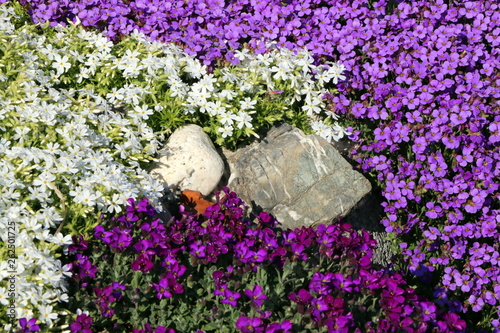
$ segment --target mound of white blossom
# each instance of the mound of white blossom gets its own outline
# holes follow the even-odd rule
[[[96,222],[97,211],[119,212],[129,197],[145,196],[157,201],[163,188],[139,166],[139,162],[150,160],[158,145],[157,136],[137,113],[124,114],[112,111],[112,105],[91,90],[64,88],[59,76],[70,67],[64,47],[65,33],[61,32],[58,36],[62,42],[57,48],[44,37],[34,33],[35,27],[29,26],[16,30],[10,21],[15,12],[4,4],[0,8],[0,42],[3,46],[0,55],[0,226],[2,257],[0,268],[0,301],[3,305],[0,317],[5,330],[9,329],[7,323],[6,306],[10,300],[7,293],[11,271],[15,271],[15,301],[17,318],[37,318],[50,327],[58,321],[57,302],[68,302],[65,279],[70,273],[58,258],[71,241],[71,234],[90,229]],[[17,257],[15,261],[7,261],[7,245],[10,239],[15,239]],[[129,89],[139,96],[144,93],[142,88],[130,86],[122,89]],[[107,44],[107,40],[93,34],[94,42]],[[15,262],[15,269],[8,265]]]

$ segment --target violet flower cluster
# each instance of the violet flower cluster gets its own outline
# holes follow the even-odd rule
[[[85,310],[69,325],[72,333],[109,329],[138,332],[178,332],[187,331],[210,332],[222,327],[233,327],[228,331],[253,332],[299,332],[325,330],[329,332],[396,332],[402,329],[408,332],[463,332],[466,327],[464,321],[455,313],[443,311],[439,306],[417,294],[398,273],[373,269],[371,265],[372,250],[376,243],[366,231],[357,232],[347,224],[320,225],[317,229],[310,227],[292,230],[282,230],[272,216],[264,212],[254,216],[256,223],[246,218],[244,203],[227,188],[223,188],[215,205],[211,206],[201,215],[190,213],[187,208],[180,206],[179,216],[166,223],[154,218],[156,212],[146,198],[139,201],[131,199],[124,215],[103,220],[95,229],[94,237],[86,241],[82,236],[73,238],[74,244],[68,249],[74,258],[71,263],[73,275],[71,307]]]
[[[382,222],[388,231],[400,236],[402,251],[409,270],[426,284],[430,282],[436,285],[434,297],[454,310],[467,313],[466,318],[477,329],[500,331],[499,294],[500,290],[499,239],[500,207],[499,203],[500,149],[499,74],[500,58],[499,51],[500,11],[497,3],[485,1],[458,1],[451,4],[440,1],[419,1],[410,3],[401,2],[389,14],[384,2],[378,2],[371,13],[379,16],[364,20],[356,12],[346,13],[345,19],[353,24],[344,32],[351,37],[352,51],[340,53],[339,57],[349,71],[350,78],[339,87],[340,94],[332,99],[337,111],[353,116],[357,125],[363,120],[367,130],[352,137],[362,145],[351,156],[359,162],[363,171],[370,171],[378,180],[385,198],[384,208],[387,216]]]

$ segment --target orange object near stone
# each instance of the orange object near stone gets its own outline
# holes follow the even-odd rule
[[[180,202],[185,206],[190,207],[194,209],[198,215],[203,214],[208,207],[214,205],[215,203],[209,201],[203,198],[202,194],[200,192],[191,190],[185,190],[181,192]]]

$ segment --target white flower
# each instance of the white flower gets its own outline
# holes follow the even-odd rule
[[[111,213],[115,212],[116,213],[120,213],[122,210],[121,206],[125,204],[126,203],[126,199],[124,199],[122,195],[116,193],[112,196],[111,200],[108,200],[108,206],[107,211]]]
[[[46,44],[45,47],[43,47],[39,50],[46,55],[47,55],[48,60],[54,60],[56,55],[60,55],[58,54],[58,50],[54,49],[52,44]]]
[[[257,55],[257,59],[259,63],[260,64],[266,66],[266,67],[270,65],[272,60],[272,58],[268,55],[270,54],[265,53],[263,54],[259,54]]]
[[[203,78],[198,82],[193,85],[193,89],[195,85],[196,86],[200,88],[198,89],[203,92],[212,92],[214,89],[214,85],[213,85],[216,81],[212,73],[207,75],[203,76]]]
[[[270,71],[276,73],[273,77],[277,80],[279,79],[286,80],[287,80],[289,76],[288,75],[287,73],[290,71],[290,68],[286,62],[281,62],[277,65],[279,66],[273,66]]]
[[[323,85],[329,82],[330,80],[329,73],[327,72],[322,71],[318,71],[315,76],[316,79],[319,84]]]
[[[332,139],[336,141],[337,141],[344,137],[344,135],[349,135],[353,134],[347,131],[337,123],[335,122],[333,126],[332,127],[332,133],[333,131]]]
[[[320,108],[321,102],[322,101],[316,98],[312,99],[306,98],[305,103],[302,107],[302,109],[308,113],[306,114],[310,116],[314,114],[319,114],[321,111],[321,106]]]
[[[347,78],[343,75],[342,74],[345,69],[345,67],[344,65],[335,63],[335,64],[332,65],[328,71],[328,74],[331,76],[332,80],[333,83],[336,84],[338,83],[338,80],[344,80]]]
[[[201,65],[200,62],[194,59],[188,57],[185,70],[187,74],[188,74],[192,77],[197,79],[206,74],[207,72],[207,66],[205,65]],[[169,64],[171,66],[174,64],[173,61],[170,61]]]
[[[139,52],[130,50],[131,49],[127,49],[124,56],[122,58],[126,64],[136,64],[139,60],[137,57],[140,55]]]
[[[226,112],[226,110],[224,106],[222,106],[221,101],[218,101],[214,102],[208,102],[207,108],[207,112],[213,116],[218,115],[220,115]]]
[[[102,64],[101,61],[102,60],[99,56],[98,54],[94,53],[87,55],[87,59],[85,62],[85,66],[87,66],[88,71],[93,75],[94,75],[97,68],[99,66]]]
[[[49,203],[53,201],[49,199],[49,194],[44,190],[39,187],[28,187],[28,191],[30,192],[29,198],[31,199],[29,200],[37,200],[40,202],[45,202]]]
[[[26,223],[25,221],[24,227],[28,230],[36,233],[36,232],[42,228],[42,225],[38,223],[37,219],[35,218],[30,218]]]
[[[72,244],[72,239],[71,235],[67,235],[65,236],[61,234],[63,233],[57,233],[57,234],[52,236],[50,240],[50,242],[58,245],[68,245]]]
[[[150,110],[146,104],[141,105],[143,106],[135,106],[134,111],[138,113],[141,117],[144,120],[149,118],[150,117],[148,116],[153,114],[153,112],[151,109]]]
[[[58,314],[53,312],[53,306],[49,305],[41,305],[38,309],[40,313],[40,317],[38,319],[44,322],[48,325],[52,324],[54,320],[58,318]]]
[[[249,109],[253,109],[255,104],[258,102],[256,100],[252,100],[252,99],[248,97],[244,100],[239,102],[242,109],[244,110]]]
[[[39,186],[42,191],[45,191],[47,187],[50,187],[50,185],[55,179],[56,181],[56,177],[49,172],[47,171],[43,171],[38,177],[38,178],[33,181],[33,185],[35,186]]]
[[[97,193],[92,193],[89,189],[85,188],[77,187],[76,190],[78,191],[70,191],[69,194],[74,197],[74,202],[81,203],[88,206],[92,206],[95,205],[97,200],[100,195]]]
[[[224,89],[218,93],[218,96],[222,98],[226,98],[228,100],[232,100],[238,94],[234,91],[229,89]]]
[[[31,129],[28,127],[17,127],[14,129],[16,133],[14,134],[13,139],[19,141],[19,143],[23,143],[26,139],[27,138],[27,134],[31,132]]]
[[[107,98],[109,102],[113,103],[116,101],[120,101],[124,99],[124,95],[123,90],[122,88],[118,89],[115,87],[113,87],[111,92],[106,95],[106,99]]]
[[[3,305],[7,305],[9,304],[9,300],[7,294],[7,292],[6,288],[0,287],[0,303]]]
[[[129,63],[123,72],[123,76],[127,78],[136,78],[139,74],[140,76],[140,72],[143,68],[143,66],[136,63],[131,63],[130,65]]]
[[[224,126],[226,127],[219,128],[218,130],[221,134],[222,132],[222,137],[224,138],[232,136],[233,132],[233,128],[228,126]]]
[[[226,68],[222,68],[221,71],[223,81],[231,83],[235,83],[239,81],[239,79],[237,75],[233,73],[228,69]]]
[[[244,126],[250,128],[254,127],[253,126],[251,122],[252,121],[252,117],[247,113],[243,111],[240,111],[236,117],[235,121],[236,120],[238,122],[237,127],[240,129],[244,128],[242,127]]]
[[[329,142],[331,142],[332,136],[333,135],[331,127],[327,126],[323,122],[319,121],[313,121],[311,125],[312,128],[316,134],[322,137],[328,141]]]
[[[46,148],[47,152],[53,155],[59,155],[61,152],[62,151],[58,149],[60,146],[60,144],[56,142],[55,143],[51,142],[48,143]]]
[[[234,122],[234,120],[238,119],[236,115],[231,112],[224,112],[220,114],[219,113],[221,125],[222,124],[226,126],[231,126]]]
[[[62,74],[67,71],[71,67],[71,63],[68,62],[69,60],[68,56],[64,55],[62,58],[60,55],[56,54],[55,56],[54,54],[54,62],[52,63],[52,67],[57,70],[57,74],[58,76]]]

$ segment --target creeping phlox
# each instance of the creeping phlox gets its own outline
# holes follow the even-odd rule
[[[253,135],[258,137],[258,131],[280,120],[289,121],[307,131],[311,130],[329,141],[338,140],[349,133],[336,122],[338,118],[334,111],[327,109],[327,101],[335,91],[327,88],[346,78],[342,74],[344,69],[343,65],[331,62],[323,65],[314,65],[312,55],[305,49],[293,51],[276,47],[276,43],[267,43],[268,52],[264,54],[255,54],[246,49],[234,52],[240,62],[233,64],[228,62],[224,66],[212,70],[174,44],[166,44],[150,40],[143,34],[135,30],[121,43],[115,47],[101,36],[82,30],[79,35],[86,42],[85,47],[90,54],[74,58],[80,67],[75,85],[91,84],[100,95],[119,109],[128,109],[133,117],[143,119],[155,129],[167,132],[187,122],[199,123],[214,138],[217,144],[230,146]],[[65,62],[58,58],[54,63],[58,71],[64,71]],[[69,82],[74,79],[68,74],[63,78]],[[91,51],[92,45],[98,45],[96,50]],[[49,55],[53,50],[44,51]]]
[[[239,62],[214,71],[214,73],[202,73],[194,68],[189,70],[194,77],[200,77],[198,81],[182,92],[178,88],[174,88],[174,95],[185,94],[187,103],[183,104],[188,112],[192,113],[196,112],[207,113],[218,120],[220,126],[217,130],[223,138],[231,137],[235,132],[243,130],[245,134],[256,134],[251,130],[254,122],[259,123],[259,118],[269,117],[267,108],[277,106],[266,102],[278,96],[283,104],[280,113],[284,115],[290,109],[297,113],[302,113],[308,118],[313,131],[330,142],[338,140],[349,133],[336,122],[338,118],[334,112],[326,110],[327,98],[331,92],[324,87],[329,83],[337,84],[339,80],[346,79],[342,74],[344,68],[342,64],[330,63],[317,66],[313,64],[313,58],[305,48],[294,51],[283,48],[277,48],[275,43],[267,43],[268,52],[263,54],[250,53],[247,49],[235,52]],[[172,87],[181,87],[183,83],[179,82]],[[277,113],[274,117],[280,117]]]
[[[62,75],[76,66],[75,53],[67,48],[72,39],[64,32],[58,32],[53,38],[36,35],[34,26],[15,27],[16,19],[13,8],[1,4],[0,9],[0,138],[0,254],[0,301],[4,306],[0,311],[0,322],[6,332],[12,328],[5,311],[12,298],[15,302],[15,318],[36,318],[47,327],[55,326],[62,315],[58,302],[68,302],[68,297],[65,279],[71,275],[69,268],[57,259],[72,241],[69,233],[90,229],[95,223],[95,210],[119,212],[129,196],[143,193],[157,201],[163,188],[138,166],[140,162],[150,160],[149,154],[155,153],[158,142],[150,127],[134,114],[124,115],[113,111],[110,104],[90,89],[68,89],[62,81]],[[15,260],[7,261],[7,248],[6,244],[15,245]],[[94,34],[95,41],[107,45],[105,41]],[[129,86],[139,94],[144,94],[143,89]],[[13,282],[14,295],[6,295]]]

